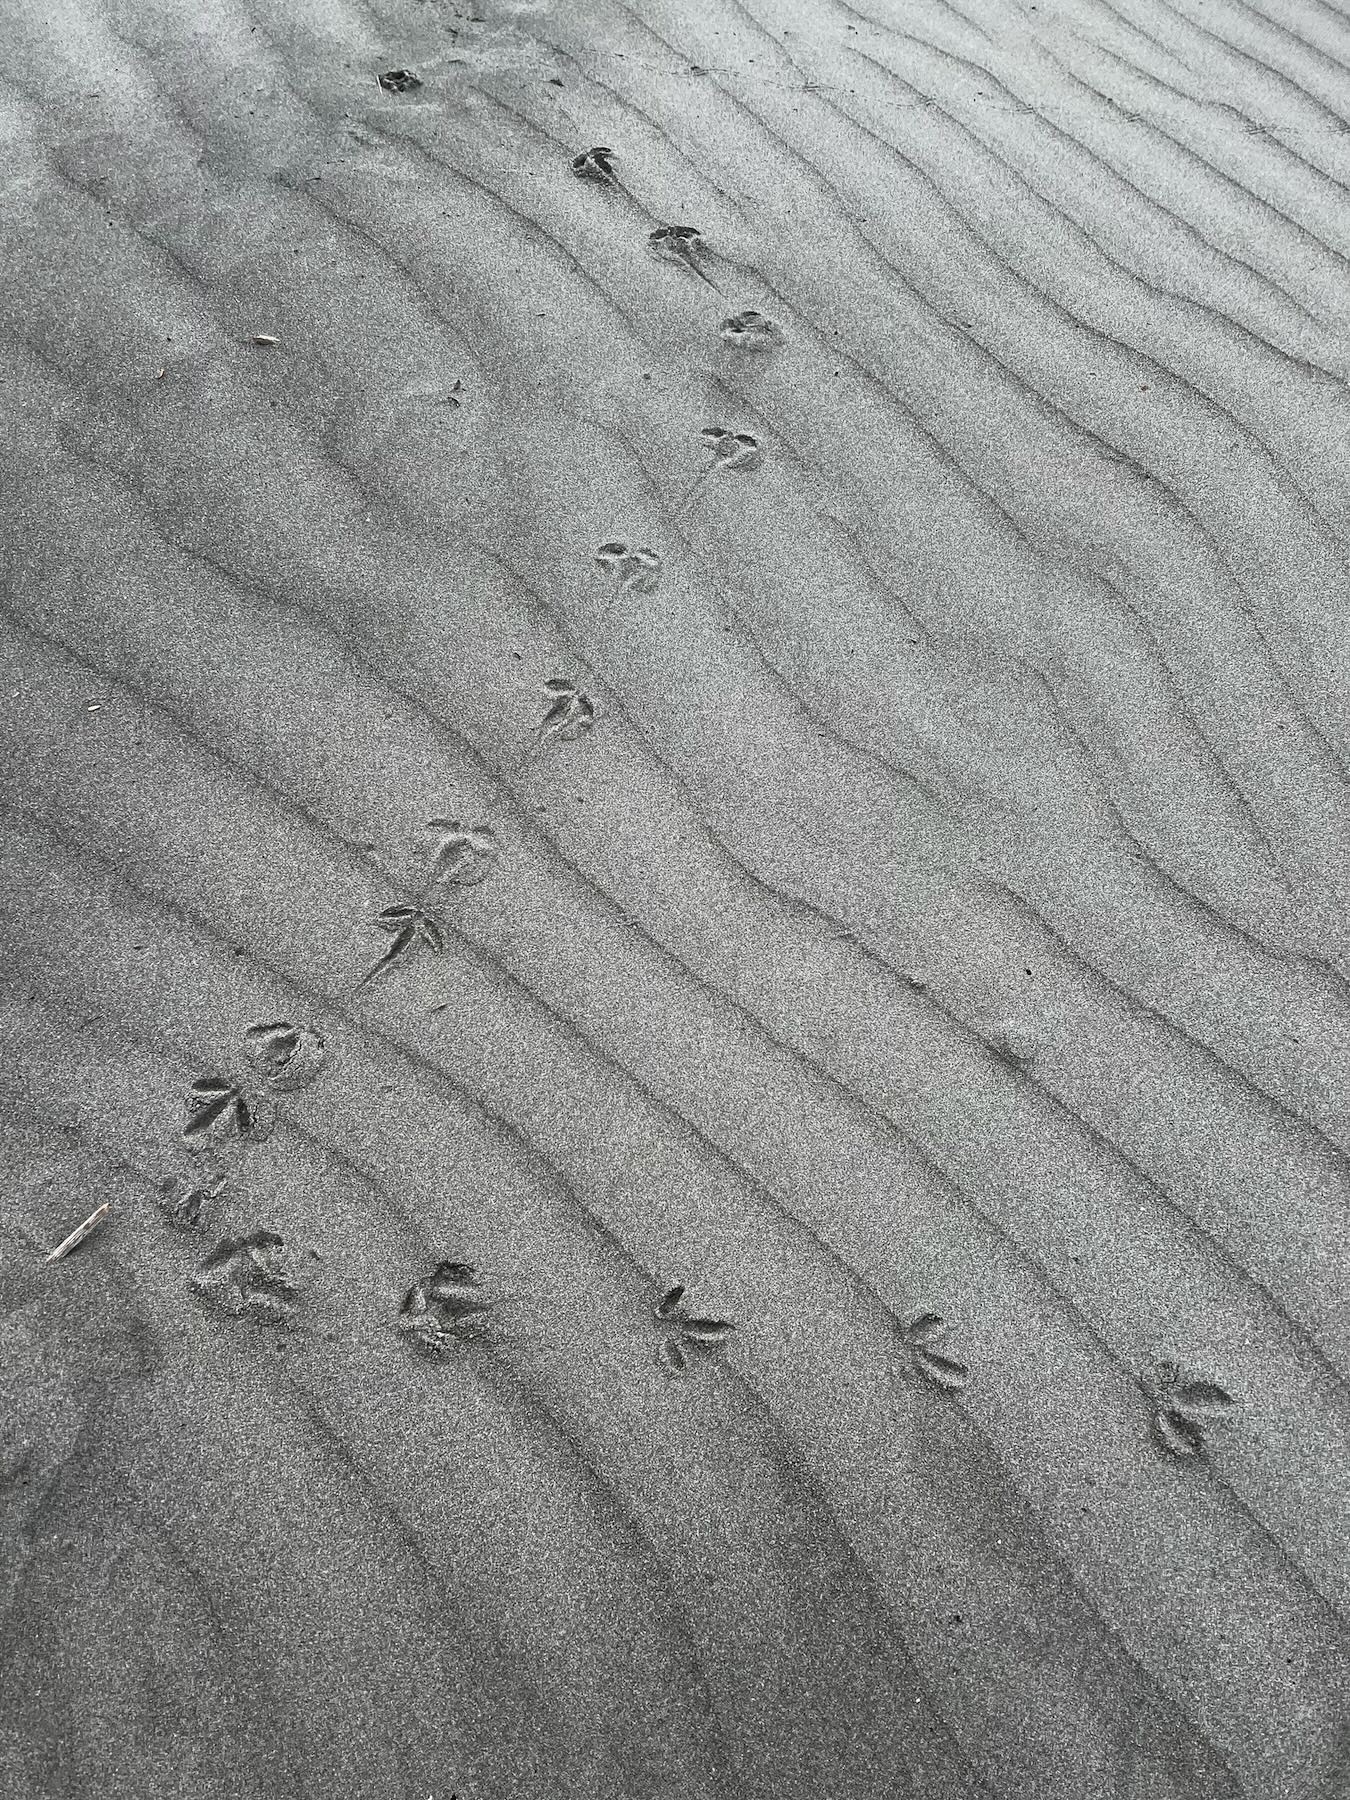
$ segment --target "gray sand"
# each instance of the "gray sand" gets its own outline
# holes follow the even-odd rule
[[[0,0],[0,659],[4,931],[0,998],[0,1800],[928,1800],[1332,1800],[1350,1790],[1350,780],[1350,394],[1350,18],[1334,0],[370,0]],[[44,1257],[104,1200],[109,1217],[63,1261]],[[755,440],[721,463],[707,427]]]

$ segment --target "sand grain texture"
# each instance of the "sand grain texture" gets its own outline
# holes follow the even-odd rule
[[[0,12],[0,659],[4,952],[0,962],[0,1796],[82,1800],[770,1800],[1332,1800],[1350,1787],[1350,1331],[1345,1252],[1350,1176],[1350,396],[1350,18],[1334,0],[390,0],[7,0]],[[727,1334],[654,1317],[672,1285]],[[51,1266],[45,1256],[106,1201],[99,1229]],[[1184,1414],[1186,1379],[1235,1399]],[[458,1300],[446,1259],[478,1269]]]

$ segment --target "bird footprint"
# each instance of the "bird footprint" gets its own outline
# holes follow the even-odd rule
[[[687,1371],[691,1357],[707,1356],[723,1344],[735,1328],[731,1321],[690,1315],[685,1304],[686,1289],[680,1284],[667,1290],[655,1307],[654,1316],[663,1334],[657,1353],[658,1361],[673,1375],[683,1375]]]
[[[297,1286],[292,1275],[284,1239],[275,1232],[259,1229],[241,1238],[225,1238],[200,1264],[190,1284],[203,1299],[234,1317],[252,1316],[264,1323],[282,1323],[293,1314],[297,1301]]]
[[[595,146],[580,153],[571,160],[571,169],[579,178],[593,180],[609,185],[616,185],[616,179],[610,162],[614,153],[609,147]]]
[[[686,225],[661,225],[650,233],[647,240],[650,252],[660,259],[678,264],[689,270],[711,287],[717,286],[701,267],[699,260],[704,248],[702,235],[698,228]]]
[[[483,1340],[489,1332],[496,1301],[488,1292],[474,1264],[448,1261],[439,1264],[427,1281],[417,1283],[407,1294],[400,1310],[399,1327],[422,1352],[437,1356],[448,1354],[456,1344]]]
[[[227,1078],[213,1075],[199,1078],[190,1087],[185,1103],[186,1121],[182,1133],[183,1142],[190,1151],[202,1152],[235,1139],[261,1139],[267,1136],[274,1122],[274,1113],[271,1107],[247,1094],[241,1084]]]
[[[733,347],[753,352],[765,352],[777,346],[783,338],[780,329],[773,320],[752,308],[724,319],[720,328],[721,338]]]
[[[316,1078],[326,1059],[326,1046],[323,1038],[315,1029],[280,1020],[252,1025],[245,1033],[244,1056],[273,1092],[293,1092],[306,1087]]]
[[[612,541],[601,545],[595,554],[595,563],[614,577],[617,592],[648,593],[654,591],[659,584],[663,560],[657,551],[647,546],[632,548],[622,542]]]
[[[299,1090],[314,1080],[326,1058],[324,1038],[315,1029],[280,1020],[255,1024],[246,1030],[242,1045],[243,1057],[251,1067],[249,1076],[206,1075],[193,1082],[185,1101],[186,1120],[182,1134],[185,1146],[197,1153],[237,1139],[260,1140],[270,1132],[276,1117],[270,1094]]]
[[[158,1192],[159,1202],[169,1222],[179,1229],[197,1231],[204,1230],[204,1215],[208,1206],[223,1190],[227,1179],[223,1173],[219,1173],[213,1178],[204,1182],[195,1182],[183,1177],[169,1177],[160,1183]]]
[[[1153,1424],[1157,1441],[1170,1454],[1181,1457],[1199,1457],[1209,1450],[1211,1433],[1229,1424],[1238,1402],[1217,1383],[1202,1379],[1183,1377],[1177,1365],[1170,1361],[1159,1364],[1152,1380],[1146,1380],[1145,1387],[1155,1405]]]
[[[373,922],[375,927],[393,938],[389,948],[358,980],[357,987],[361,986],[406,960],[420,947],[439,955],[444,949],[444,932],[438,921],[420,907],[407,905],[394,905],[383,910]]]
[[[549,678],[542,685],[554,697],[537,732],[540,740],[573,741],[593,727],[597,712],[595,703],[565,678]]]
[[[762,451],[757,439],[748,433],[735,433],[719,426],[704,427],[701,433],[702,441],[713,453],[715,467],[731,470],[748,470],[758,467],[762,461]]]
[[[493,828],[485,824],[465,824],[457,820],[438,818],[427,822],[424,831],[430,843],[429,861],[430,865],[429,886],[440,884],[467,886],[480,884],[491,874],[501,854],[500,842]]]
[[[904,1341],[909,1350],[913,1367],[924,1379],[950,1393],[960,1393],[969,1381],[969,1367],[935,1347],[946,1335],[949,1329],[944,1317],[935,1313],[922,1313],[911,1320],[904,1330]]]

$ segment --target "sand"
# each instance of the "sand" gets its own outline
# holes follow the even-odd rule
[[[0,1795],[5,1800],[928,1800],[1331,1800],[1350,1791],[1350,1163],[1350,510],[1343,453],[1350,424],[1350,16],[1332,0],[370,0],[5,0],[0,7],[0,842]],[[83,1243],[46,1257],[105,1203]]]

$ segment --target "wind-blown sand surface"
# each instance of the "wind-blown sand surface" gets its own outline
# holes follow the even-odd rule
[[[481,0],[7,0],[0,15],[4,960],[0,1031],[0,1794],[124,1800],[892,1799],[1329,1800],[1350,1791],[1350,1322],[1345,1251],[1350,1174],[1350,393],[1350,14],[1331,0]],[[736,1325],[671,1369],[657,1300],[678,1283],[688,1311]],[[246,1056],[250,1027],[303,1026],[304,1083]],[[477,1264],[478,1322],[440,1311],[435,1267]],[[1169,1365],[1235,1400],[1161,1420]],[[226,1081],[204,1149],[182,1139],[190,1086]],[[748,308],[775,321],[778,341],[755,349],[720,328]],[[69,1257],[43,1257],[104,1200],[110,1215]],[[647,247],[672,222],[703,233],[688,257]],[[230,1139],[233,1093],[275,1119]],[[417,845],[433,819],[447,854],[439,885]],[[905,1331],[924,1312],[949,1322],[920,1352]]]

